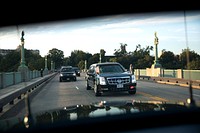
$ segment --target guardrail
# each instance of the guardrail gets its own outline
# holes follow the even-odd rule
[[[17,89],[14,91],[7,93],[0,97],[0,114],[3,111],[4,107],[5,106],[9,104],[12,105],[14,104],[14,100],[19,99],[23,99],[21,98],[27,94],[27,93],[31,93],[32,91],[37,89],[41,87],[48,81],[52,79],[57,73],[53,73],[51,74],[50,74],[42,78],[41,79],[27,85]]]
[[[22,77],[23,73],[19,72],[0,72],[0,89],[3,89],[9,86],[15,85],[20,83],[24,82]],[[32,70],[34,71],[28,71],[26,74],[27,78],[26,81],[29,81],[35,78],[41,77],[41,72],[37,70]],[[47,75],[49,74],[48,70],[44,70],[43,72],[43,76]]]
[[[174,78],[158,77],[148,76],[143,76],[141,75],[136,77],[139,79],[153,81],[161,83],[170,84],[182,86],[184,86],[188,87],[190,84],[191,82],[192,87],[195,88],[200,89],[200,80],[190,80],[188,79]]]

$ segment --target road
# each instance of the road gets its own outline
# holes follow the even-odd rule
[[[185,102],[188,97],[189,99],[189,89],[185,87],[171,85],[163,84],[156,83],[148,81],[143,81],[139,80],[137,83],[137,91],[135,95],[131,95],[127,92],[111,92],[105,93],[101,96],[100,97],[96,97],[93,90],[86,90],[85,81],[84,75],[82,73],[81,77],[77,77],[77,81],[65,82],[59,82],[59,75],[57,75],[37,93],[34,97],[30,99],[30,103],[31,111],[32,113],[36,113],[41,111],[50,110],[57,108],[62,108],[66,106],[68,106],[80,104],[88,104],[96,102],[105,101],[128,100],[133,100],[150,101],[148,100],[158,101],[175,102],[173,101],[181,102]],[[8,113],[3,117],[8,117],[24,115],[25,111],[24,106],[23,108],[22,106],[15,109],[14,108]],[[193,92],[194,100],[198,103],[200,103],[200,90],[194,89]]]

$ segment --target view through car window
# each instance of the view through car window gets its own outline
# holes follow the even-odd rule
[[[110,116],[116,120],[128,118],[124,116],[114,117],[117,114],[137,114],[141,112],[159,112],[177,111],[177,117],[186,110],[194,107],[199,109],[200,99],[200,10],[190,11],[159,12],[145,13],[132,13],[100,16],[94,17],[36,23],[13,25],[0,28],[0,127],[1,131],[12,131],[16,129],[25,129],[25,131],[36,125],[36,131],[46,124],[50,124],[57,122],[63,126],[70,125],[70,123],[66,124],[62,121],[72,122],[84,118],[88,119],[97,117]],[[199,132],[199,127],[189,127],[185,130],[194,129],[194,132]],[[110,117],[106,120],[114,121]],[[190,112],[190,118],[194,118]],[[47,126],[53,128],[55,125]],[[199,118],[199,114],[195,117]],[[181,122],[177,118],[177,122]]]

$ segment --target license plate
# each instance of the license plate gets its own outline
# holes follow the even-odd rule
[[[67,78],[67,80],[70,80],[70,78]]]
[[[117,84],[117,88],[123,88],[123,84]]]

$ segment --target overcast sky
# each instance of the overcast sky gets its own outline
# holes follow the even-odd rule
[[[99,53],[100,49],[104,49],[106,51],[106,55],[113,55],[115,49],[120,49],[120,43],[127,44],[127,52],[133,51],[136,49],[136,45],[140,44],[142,48],[148,46],[154,46],[154,33],[157,32],[157,36],[159,39],[158,50],[159,54],[164,48],[166,51],[170,51],[176,54],[180,54],[182,50],[188,47],[193,50],[200,55],[200,11],[196,11],[194,12],[186,12],[186,18],[184,18],[184,12],[176,12],[136,14],[122,14],[111,16],[94,17],[92,18],[71,20],[67,20],[43,23],[39,23],[26,25],[16,25],[4,28],[0,28],[0,49],[16,49],[19,44],[20,46],[21,31],[23,30],[25,33],[25,45],[24,45],[26,49],[36,49],[40,51],[41,56],[45,56],[52,48],[56,48],[63,51],[65,57],[70,56],[71,52],[75,50],[81,50],[92,54]],[[152,56],[155,53],[152,51]]]

